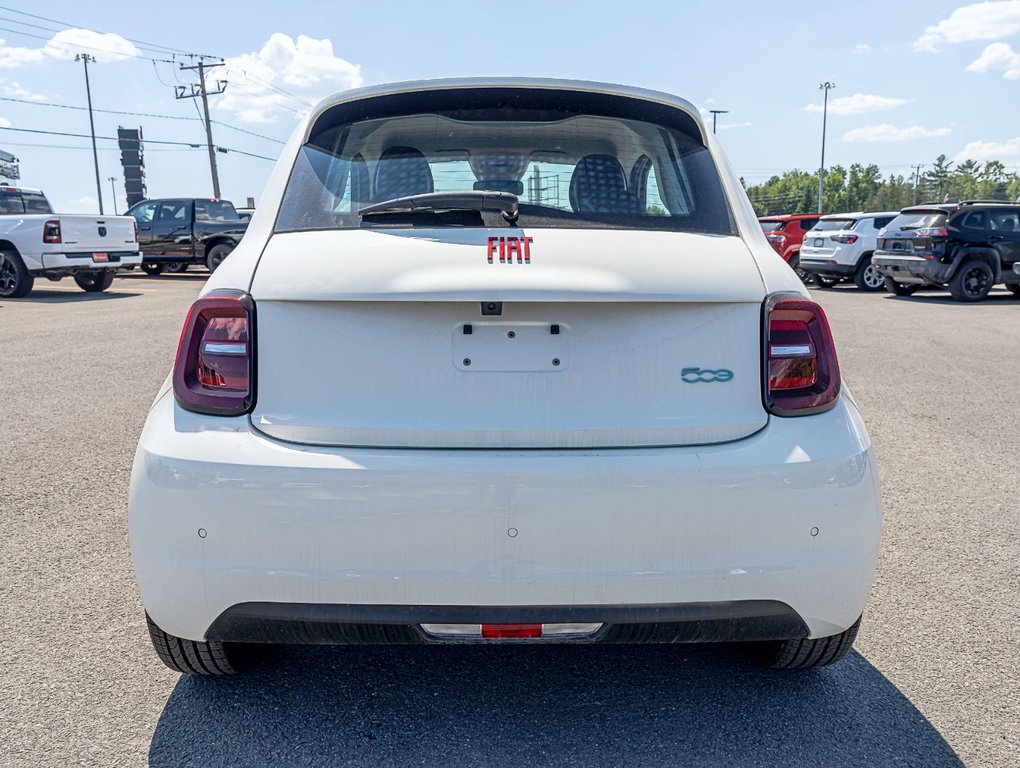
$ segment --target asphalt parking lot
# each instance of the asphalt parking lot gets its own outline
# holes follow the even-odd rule
[[[877,580],[854,655],[837,667],[794,675],[759,670],[730,648],[689,647],[403,648],[283,649],[271,664],[240,680],[185,680],[163,668],[149,646],[128,553],[126,499],[132,456],[148,405],[169,368],[184,313],[205,277],[190,275],[122,278],[105,294],[85,295],[70,282],[45,283],[28,299],[0,304],[0,766],[445,765],[1020,766],[1020,525],[1017,472],[1020,460],[1020,301],[999,290],[981,305],[956,304],[945,293],[925,292],[908,300],[846,288],[814,291],[833,325],[845,378],[864,413],[877,450],[883,485],[885,528]]]

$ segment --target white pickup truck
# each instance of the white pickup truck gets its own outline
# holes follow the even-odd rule
[[[56,215],[41,190],[0,185],[0,298],[21,298],[31,293],[36,275],[56,281],[70,275],[85,292],[105,291],[111,285],[117,269],[138,265],[142,262],[134,218],[122,216]]]

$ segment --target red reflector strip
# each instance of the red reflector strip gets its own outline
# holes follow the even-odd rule
[[[542,624],[483,624],[481,630],[483,638],[536,638],[542,636]]]

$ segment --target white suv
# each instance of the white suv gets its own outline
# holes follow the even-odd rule
[[[345,92],[316,106],[285,147],[244,240],[211,278],[187,315],[173,372],[149,412],[134,462],[129,506],[132,556],[156,652],[175,671],[214,675],[240,671],[259,643],[477,643],[749,641],[773,667],[799,668],[835,662],[850,649],[871,586],[879,542],[880,507],[873,453],[861,416],[842,384],[826,316],[765,238],[738,180],[691,103],[662,93],[602,84],[547,80],[456,80],[399,84]]]
[[[804,237],[800,252],[800,266],[802,270],[815,276],[820,285],[830,286],[850,277],[860,289],[866,291],[878,291],[884,289],[884,277],[871,265],[871,257],[877,246],[878,232],[897,216],[898,212],[856,213],[824,215]]]

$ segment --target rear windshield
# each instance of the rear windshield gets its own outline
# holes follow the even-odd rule
[[[820,219],[811,230],[812,232],[821,231],[827,231],[848,230],[853,228],[856,223],[856,219]]]
[[[53,212],[43,193],[7,189],[9,190],[0,190],[0,215],[23,214],[49,214]]]
[[[317,119],[291,173],[276,224],[276,230],[341,229],[381,226],[507,226],[497,213],[460,212],[450,216],[413,214],[387,215],[385,224],[357,212],[366,205],[415,194],[477,190],[508,192],[518,196],[520,204],[519,226],[662,229],[730,234],[734,231],[717,170],[693,118],[678,109],[627,98],[582,93],[505,88],[440,91],[381,97],[335,106]]]
[[[195,202],[195,217],[196,221],[234,221],[240,219],[232,203],[228,201],[218,200],[203,200],[197,199]]]
[[[887,228],[888,231],[907,230],[932,227],[945,227],[947,214],[941,211],[914,211],[900,214],[891,221]]]
[[[762,221],[760,222],[763,232],[771,232],[780,231],[784,229],[786,225],[786,221]]]

